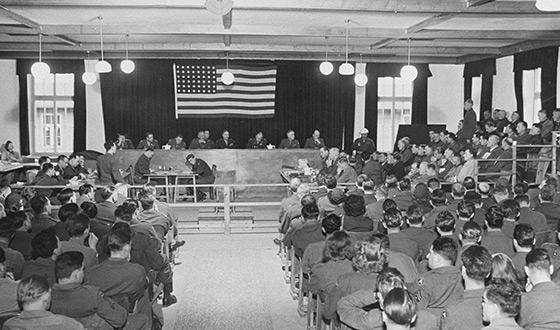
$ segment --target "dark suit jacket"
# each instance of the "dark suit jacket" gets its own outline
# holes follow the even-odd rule
[[[557,224],[560,220],[560,205],[555,203],[547,202],[542,202],[541,205],[535,208],[534,211],[541,213],[545,216],[548,226],[550,230],[556,230]]]
[[[118,163],[114,155],[108,153],[97,158],[97,164],[98,178],[99,184],[104,185],[111,185],[117,183],[125,183],[122,177],[118,167]]]
[[[144,174],[149,174],[150,172],[150,159],[143,153],[138,159],[134,167],[134,174],[135,178],[142,178]]]
[[[320,149],[320,148],[325,146],[325,144],[323,138],[319,138],[318,141],[319,139],[318,143],[313,137],[311,137],[307,139],[305,143],[304,148],[309,149]]]
[[[461,131],[461,135],[458,137],[465,140],[469,140],[473,138],[474,133],[476,130],[476,115],[475,110],[471,109],[467,111],[464,113],[463,128]]]

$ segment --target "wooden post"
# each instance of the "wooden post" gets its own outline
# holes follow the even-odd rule
[[[513,142],[512,151],[512,156],[513,160],[512,165],[512,187],[515,187],[516,183],[517,175],[517,145],[516,141]]]
[[[552,168],[551,169],[552,175],[557,181],[557,190],[559,189],[558,185],[557,164],[557,151],[559,132],[555,131],[556,132],[552,132],[552,160],[551,164]]]
[[[225,235],[230,235],[231,233],[231,223],[230,202],[230,185],[226,185],[222,188],[224,189],[223,193],[224,197],[224,230]]]

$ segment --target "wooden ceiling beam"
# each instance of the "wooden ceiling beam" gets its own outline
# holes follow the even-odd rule
[[[529,41],[521,42],[513,45],[500,48],[500,52],[499,56],[483,55],[479,54],[475,55],[468,55],[462,56],[458,58],[458,63],[466,63],[484,59],[500,57],[509,56],[518,53],[535,49],[552,46],[560,46],[560,40],[551,41],[547,40],[531,40]]]

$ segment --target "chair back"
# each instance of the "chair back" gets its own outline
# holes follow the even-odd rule
[[[216,171],[215,175],[217,184],[232,184],[236,182],[236,170],[232,170],[230,171]]]

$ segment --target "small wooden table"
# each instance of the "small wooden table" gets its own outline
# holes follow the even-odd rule
[[[171,201],[175,202],[179,196],[178,192],[178,188],[174,187],[170,187],[170,181],[174,178],[174,186],[178,184],[178,179],[185,178],[193,180],[193,185],[196,185],[196,174],[190,171],[156,171],[152,173],[143,175],[148,178],[148,182],[154,179],[163,179],[165,183],[165,188],[166,195],[165,199],[169,202]],[[194,202],[197,203],[197,197],[195,192],[193,195],[183,195],[184,197],[189,198],[193,198]],[[192,191],[195,191],[194,187]]]

